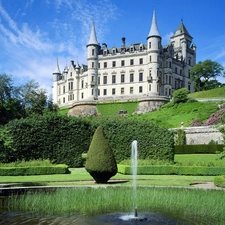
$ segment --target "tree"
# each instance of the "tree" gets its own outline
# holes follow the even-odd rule
[[[115,158],[113,153],[105,136],[103,132],[103,129],[100,125],[96,130],[93,136],[87,155],[86,163],[85,168],[95,180],[97,184],[98,183],[106,183],[112,176],[116,175],[117,171],[117,166]]]
[[[22,105],[19,98],[18,99],[19,93],[19,88],[14,86],[13,87],[13,82],[11,77],[8,75],[4,74],[0,74],[0,124],[5,124],[9,122],[10,120],[23,117],[25,113],[23,109]]]
[[[225,76],[224,69],[224,67],[220,64],[216,62],[210,60],[206,60],[203,62],[199,61],[190,71],[191,80],[194,81],[195,85],[195,91],[196,91],[208,90],[213,88],[216,86],[217,87],[221,84],[215,79],[220,76]]]

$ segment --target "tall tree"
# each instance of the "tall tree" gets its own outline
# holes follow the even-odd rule
[[[224,67],[220,64],[216,62],[210,60],[206,60],[203,62],[199,61],[190,71],[191,80],[194,81],[195,85],[195,91],[199,91],[211,89],[215,87],[215,85],[219,86],[220,84],[217,80],[216,78],[220,76],[225,76],[224,69]]]
[[[0,74],[0,124],[5,124],[9,122],[11,120],[16,118],[20,118],[24,116],[24,111],[21,103],[19,97],[18,99],[19,93],[19,88],[14,86],[13,83],[11,76],[4,74]]]

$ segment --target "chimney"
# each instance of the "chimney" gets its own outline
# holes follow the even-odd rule
[[[126,38],[124,37],[122,37],[122,48],[125,48],[125,42]]]

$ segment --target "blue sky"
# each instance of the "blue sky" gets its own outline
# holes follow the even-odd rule
[[[197,45],[197,62],[210,59],[219,63],[225,66],[225,0],[191,0],[187,1],[175,0],[0,0],[0,73],[11,74],[15,84],[23,84],[32,78],[50,93],[53,79],[52,74],[55,68],[57,56],[59,61],[60,68],[62,71],[66,64],[69,65],[71,60],[77,61],[81,64],[86,64],[86,45],[89,39],[92,20],[95,21],[97,37],[100,44],[105,42],[110,48],[114,46],[121,47],[121,38],[126,36],[126,45],[141,42],[146,43],[146,39],[149,33],[152,17],[153,10],[156,10],[157,23],[159,32],[162,38],[163,45],[167,44],[170,37],[177,28],[182,20],[193,39],[193,43]],[[225,83],[225,78],[219,80]]]

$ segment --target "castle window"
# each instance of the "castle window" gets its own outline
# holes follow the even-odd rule
[[[173,67],[172,66],[172,63],[170,61],[169,63],[169,68]]]
[[[94,82],[94,76],[92,74],[91,81]]]
[[[141,45],[139,50],[142,51],[143,51],[143,47]]]
[[[188,64],[191,65],[191,58],[189,58]]]
[[[173,77],[169,76],[169,83],[171,86],[172,82],[172,78]]]
[[[177,67],[175,67],[175,73],[177,73]]]
[[[130,87],[130,94],[133,94],[133,87]]]
[[[92,68],[94,68],[94,62],[92,62]]]
[[[133,52],[134,50],[134,48],[132,46],[130,49],[130,52]]]
[[[61,93],[61,87],[59,87],[59,96]]]
[[[116,83],[116,75],[112,75],[112,82],[113,84]]]
[[[190,87],[191,87],[189,83],[188,85],[188,89],[190,92]]]
[[[134,60],[132,59],[130,59],[130,65],[133,65],[134,64]]]
[[[112,67],[115,67],[116,65],[116,61],[113,61],[112,63]]]
[[[160,42],[158,42],[158,49],[160,49]]]
[[[98,96],[100,96],[100,89],[98,89]]]
[[[107,89],[104,89],[103,91],[103,95],[107,95]]]
[[[100,84],[100,76],[98,76],[98,84]]]
[[[188,71],[188,78],[190,78],[190,68]]]
[[[182,75],[182,69],[180,69],[180,75]]]
[[[112,95],[115,95],[115,88],[113,88],[112,91]]]
[[[121,74],[121,83],[124,83],[125,79],[125,75],[123,74]]]
[[[134,74],[132,74],[134,73],[130,74],[130,82],[133,82],[134,80]]]
[[[70,76],[72,77],[72,72],[70,72]]]
[[[107,62],[104,62],[104,68],[107,68]]]
[[[103,53],[104,56],[108,55],[107,54],[107,50],[104,50]]]
[[[143,64],[143,58],[140,58],[139,60],[139,64]]]
[[[151,91],[151,84],[149,84],[149,91]]]
[[[143,91],[143,87],[141,86],[139,86],[139,93],[142,93]]]
[[[115,54],[116,54],[116,50],[114,48],[112,53]]]
[[[124,93],[124,88],[121,88],[121,95],[125,94]]]
[[[93,87],[91,91],[92,91],[92,95],[93,97],[94,91]]]
[[[149,61],[150,63],[152,60],[152,58],[150,54]]]
[[[121,66],[125,66],[125,61],[123,60],[121,60]]]
[[[84,93],[82,91],[81,95],[81,99],[85,98],[84,97]]]
[[[81,88],[84,88],[84,80],[82,80],[81,83]]]
[[[151,42],[149,42],[149,50],[151,47]]]
[[[107,76],[104,76],[103,79],[103,84],[107,84]]]
[[[143,81],[143,73],[139,73],[139,81]]]
[[[94,55],[94,49],[92,49],[92,55]]]
[[[73,90],[73,82],[69,82],[68,85],[68,90]]]
[[[65,93],[65,86],[63,86],[63,93]]]
[[[63,97],[63,103],[65,103],[65,97]]]
[[[100,68],[100,63],[98,63],[98,68]]]

